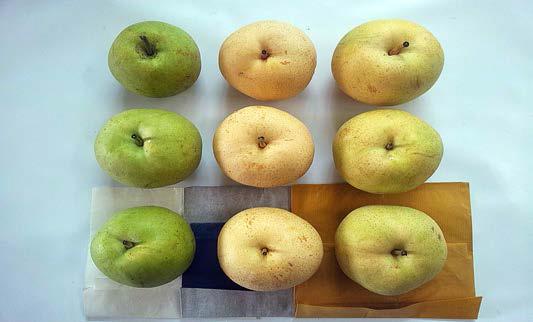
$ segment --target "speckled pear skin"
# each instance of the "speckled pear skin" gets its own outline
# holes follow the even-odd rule
[[[182,216],[166,208],[151,206],[146,206],[127,209],[120,211],[104,224],[91,241],[90,251],[93,261],[99,270],[112,280],[125,285],[136,287],[156,287],[172,281],[183,273],[191,265],[195,252],[195,237],[189,225]],[[129,249],[124,246],[124,241],[131,242],[135,245]]]
[[[304,175],[311,165],[314,154],[314,145],[310,132],[302,122],[287,112],[272,107],[262,106],[249,106],[236,111],[224,119],[217,129],[213,138],[213,152],[220,167],[226,176],[242,184],[258,187],[273,187],[291,183]],[[261,147],[258,141],[260,137],[264,138],[265,146]]]
[[[236,283],[246,288],[257,291],[272,291],[290,288],[303,282],[310,278],[319,267],[323,256],[323,246],[320,236],[313,226],[303,219],[285,209],[261,207],[247,209],[235,215],[226,222],[221,231],[218,238],[218,257],[220,265],[227,276]]]
[[[333,75],[340,89],[349,96],[358,101],[373,105],[398,105],[409,101],[421,95],[430,89],[439,77],[444,65],[444,52],[439,42],[427,29],[413,22],[396,19],[370,21],[359,26],[350,31],[341,39],[334,52],[331,65]],[[400,53],[388,55],[396,49]],[[408,47],[403,48],[404,42],[408,42]]]
[[[425,213],[409,207],[372,205],[356,209],[346,216],[337,229],[335,237],[335,250],[338,263],[344,273],[351,279],[365,288],[375,293],[391,296],[403,294],[420,286],[434,278],[442,269],[447,257],[447,246],[442,231],[436,222]],[[395,256],[393,250],[398,250]],[[402,256],[401,251],[406,251]]]
[[[349,120],[340,127],[334,139],[333,146],[333,154],[335,165],[340,175],[351,185],[366,192],[382,194],[404,192],[415,188],[426,181],[437,170],[443,155],[443,145],[439,134],[429,125],[420,119],[405,111],[392,109],[382,109],[367,112],[357,115]],[[389,144],[391,149],[386,149]]]
[[[223,42],[219,52],[219,67],[223,76],[231,86],[248,96],[262,101],[284,99],[295,96],[306,88],[314,73],[316,65],[316,52],[313,44],[303,31],[288,23],[276,21],[260,21],[244,26],[233,33]],[[262,57],[263,49],[265,53]]]
[[[108,56],[108,65],[113,76],[129,91],[148,97],[165,97],[174,95],[183,91],[192,86],[199,76],[201,68],[201,59],[199,50],[196,44],[189,34],[177,27],[166,23],[155,21],[144,21],[132,25],[123,30],[117,37],[111,46]],[[153,55],[146,54],[146,45],[140,37],[142,36],[146,38],[155,51]]]
[[[96,138],[94,148],[96,158],[101,168],[105,170],[113,179],[125,185],[144,188],[154,188],[174,184],[185,179],[198,167],[201,158],[202,144],[201,136],[194,124],[179,114],[169,111],[157,109],[130,109],[113,116],[101,129]],[[143,146],[138,146],[131,135],[136,135],[145,141]]]

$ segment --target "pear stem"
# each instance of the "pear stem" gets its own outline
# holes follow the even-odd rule
[[[401,45],[402,46],[398,46],[390,50],[389,50],[388,54],[389,56],[394,55],[398,55],[401,51],[403,48],[407,48],[410,45],[408,41],[404,41]]]
[[[134,141],[137,146],[142,147],[144,143],[144,141],[141,137],[136,134],[132,134],[131,137]]]
[[[267,249],[269,248],[264,247],[266,248],[262,248],[261,250],[261,254],[264,256],[265,256],[267,255],[269,250]]]
[[[134,247],[135,245],[135,243],[131,241],[125,240],[123,240],[122,243],[126,249],[130,249]]]
[[[394,249],[391,251],[391,255],[396,256],[407,256],[407,251],[402,249]]]
[[[154,56],[156,52],[155,45],[154,45],[148,41],[148,38],[144,35],[139,36],[143,43],[143,49],[147,56]]]
[[[267,146],[267,142],[266,142],[264,137],[263,136],[259,136],[261,137],[258,137],[258,144],[259,148],[263,149],[264,148]]]
[[[266,60],[270,55],[267,51],[268,50],[262,50],[261,53],[260,57],[262,60]]]
[[[391,150],[395,147],[394,146],[392,142],[389,142],[385,147],[385,149],[390,151]]]

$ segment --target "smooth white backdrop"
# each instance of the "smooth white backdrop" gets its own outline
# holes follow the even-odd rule
[[[431,124],[440,132],[446,147],[441,165],[430,181],[470,181],[474,228],[475,275],[478,294],[484,296],[479,321],[531,321],[533,317],[531,299],[533,212],[529,203],[532,194],[533,108],[531,104],[533,65],[533,2],[523,1],[278,1],[274,0],[222,1],[0,1],[0,193],[0,321],[84,321],[81,293],[88,241],[88,226],[91,187],[115,185],[98,167],[93,156],[93,140],[100,126],[112,115],[126,108],[139,107],[166,108],[183,114],[198,126],[204,141],[202,162],[197,171],[181,186],[234,184],[220,173],[211,151],[211,139],[217,124],[231,111],[257,102],[229,88],[219,73],[217,61],[218,49],[225,37],[240,26],[261,19],[287,20],[305,31],[315,44],[318,54],[318,63],[314,78],[306,90],[294,99],[264,103],[293,113],[309,127],[315,140],[316,152],[314,163],[299,183],[327,183],[340,181],[332,165],[331,142],[337,128],[350,117],[373,108],[353,101],[336,89],[330,70],[331,55],[339,39],[353,27],[369,20],[381,18],[406,18],[426,26],[441,41],[446,57],[443,73],[434,88],[420,98],[399,107],[417,115]],[[196,40],[202,54],[202,70],[199,80],[191,89],[174,97],[159,99],[144,98],[127,92],[113,79],[107,68],[107,52],[115,36],[126,26],[142,20],[160,20],[182,27]]]

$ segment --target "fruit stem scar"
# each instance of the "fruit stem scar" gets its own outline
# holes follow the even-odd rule
[[[394,146],[392,142],[389,142],[385,147],[385,149],[390,151],[391,150],[395,147]]]
[[[394,249],[391,251],[391,255],[396,256],[407,256],[407,251],[402,249]]]
[[[134,247],[135,245],[135,243],[131,241],[125,240],[123,240],[122,243],[126,249],[130,249]]]
[[[155,55],[156,51],[155,45],[149,42],[147,37],[144,35],[139,36],[139,37],[142,41],[143,45],[142,48],[147,56],[151,56]]]
[[[260,58],[263,60],[265,60],[271,55],[266,51],[268,50],[264,50],[264,48],[261,52]]]
[[[134,141],[137,146],[142,147],[144,143],[144,141],[140,136],[136,134],[132,134],[131,137]]]
[[[258,144],[259,148],[263,149],[264,148],[267,146],[267,142],[266,142],[264,137],[263,136],[259,136],[257,140],[258,140]]]
[[[388,51],[388,54],[389,56],[394,55],[398,55],[401,51],[403,48],[407,48],[410,45],[408,41],[404,41],[401,46],[395,47]]]
[[[268,248],[265,247],[261,249],[261,254],[264,256],[266,256],[268,253],[269,252]]]

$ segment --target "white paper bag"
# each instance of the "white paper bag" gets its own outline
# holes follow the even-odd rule
[[[83,298],[85,314],[88,319],[133,317],[140,318],[181,318],[181,299],[180,295],[181,283],[181,277],[167,284],[153,288],[135,288],[119,284],[109,279],[98,270],[88,253],[87,260]],[[184,188],[171,188],[149,189],[101,187],[103,188],[93,188],[90,227],[90,241],[102,225],[116,212],[131,207],[155,205],[167,208],[183,215],[184,207]]]

